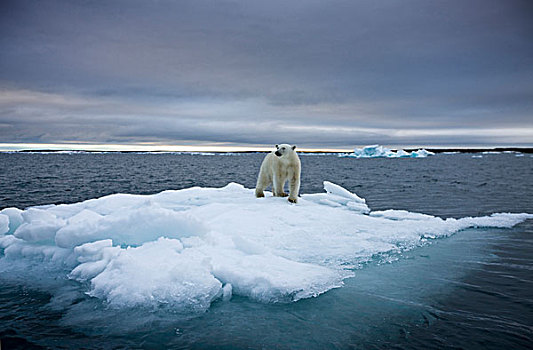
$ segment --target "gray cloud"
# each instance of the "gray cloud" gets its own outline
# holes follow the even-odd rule
[[[337,147],[368,143],[405,144],[530,144],[533,137],[533,10],[527,1],[475,1],[442,2],[412,1],[365,2],[359,1],[256,2],[252,1],[84,1],[21,1],[3,2],[0,20],[0,97],[0,142],[59,142],[66,141],[135,143],[226,142],[237,144],[272,144],[283,140],[315,147]]]

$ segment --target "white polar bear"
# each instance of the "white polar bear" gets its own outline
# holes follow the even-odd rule
[[[288,196],[284,191],[285,182],[289,181],[289,202],[296,203],[299,192],[301,167],[300,159],[295,151],[296,146],[292,146],[287,144],[276,145],[276,151],[273,151],[265,157],[261,165],[255,192],[256,197],[264,197],[264,190],[267,186],[272,185],[273,196],[284,197]]]

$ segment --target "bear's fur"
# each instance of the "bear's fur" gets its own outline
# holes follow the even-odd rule
[[[264,197],[264,190],[267,186],[272,185],[273,196],[284,197],[288,196],[284,191],[285,182],[289,181],[289,202],[296,203],[299,194],[301,166],[300,160],[295,150],[296,146],[292,146],[287,144],[276,145],[276,151],[273,151],[265,157],[261,165],[255,192],[256,197]]]

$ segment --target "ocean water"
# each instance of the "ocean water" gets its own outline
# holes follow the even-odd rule
[[[109,309],[98,299],[87,297],[77,281],[55,281],[47,276],[36,276],[31,284],[15,275],[0,275],[0,337],[3,349],[76,348],[101,349],[129,348],[166,349],[192,348],[365,349],[425,349],[460,348],[473,349],[530,348],[533,341],[533,221],[528,220],[510,229],[470,229],[395,256],[376,256],[355,271],[355,277],[345,280],[345,285],[317,297],[290,303],[267,304],[236,296],[228,302],[216,301],[205,313],[185,315],[166,309]],[[440,155],[422,159],[361,159],[339,158],[333,155],[302,155],[302,193],[322,192],[322,180],[331,181],[365,198],[372,211],[394,208],[440,216],[444,218],[489,215],[495,212],[533,212],[533,159],[528,155],[518,157],[514,154],[488,154],[476,159],[470,154]],[[230,182],[237,182],[253,189],[263,154],[223,155],[131,154],[103,154],[0,154],[0,208],[71,203],[115,193],[149,194],[194,186],[221,187]]]

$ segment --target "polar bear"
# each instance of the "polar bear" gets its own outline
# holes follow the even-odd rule
[[[264,190],[267,186],[272,185],[272,191],[274,196],[285,197],[288,195],[284,192],[284,185],[289,180],[289,196],[288,201],[292,203],[296,203],[299,192],[301,167],[300,159],[295,151],[296,146],[292,146],[288,144],[276,145],[276,151],[273,151],[265,157],[261,165],[255,192],[256,197],[264,197]]]

